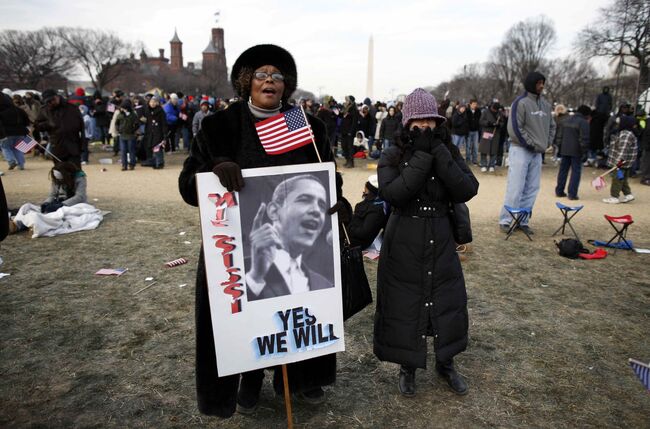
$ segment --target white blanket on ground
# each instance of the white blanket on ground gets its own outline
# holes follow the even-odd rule
[[[96,229],[103,219],[102,211],[91,205],[82,203],[71,206],[63,206],[54,212],[46,214],[41,213],[40,206],[29,203],[25,203],[19,210],[14,220],[19,221],[27,227],[33,229],[33,233],[32,238],[43,237],[50,237],[80,231]]]

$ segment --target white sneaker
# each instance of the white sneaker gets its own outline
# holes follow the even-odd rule
[[[610,197],[602,200],[604,203],[613,204],[617,204],[621,202],[619,199],[619,198],[614,197]]]
[[[485,167],[481,167],[481,172],[487,172],[487,168]]]
[[[490,167],[489,170],[489,172],[495,172],[495,168],[494,167]]]
[[[82,165],[87,165],[87,162],[86,161],[82,161],[81,164]]]
[[[628,195],[624,195],[621,199],[621,202],[626,203],[634,200],[636,198],[631,194],[626,194]]]

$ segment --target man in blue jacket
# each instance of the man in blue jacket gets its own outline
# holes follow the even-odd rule
[[[178,126],[180,113],[179,98],[177,94],[173,93],[170,96],[169,100],[163,107],[167,123],[168,132],[167,141],[167,150],[176,151],[178,148],[178,142],[180,135],[177,136],[177,132],[176,131]]]
[[[555,122],[551,115],[551,105],[542,96],[545,82],[545,78],[540,72],[530,72],[524,80],[525,92],[514,101],[511,107],[510,119],[508,123],[508,132],[512,142],[509,152],[509,167],[504,205],[517,208],[528,208],[532,210],[540,188],[542,161],[542,155],[552,143],[555,133]],[[500,214],[499,224],[502,231],[507,233],[512,217],[503,207]],[[528,224],[528,218],[521,223],[520,228],[529,234],[533,233]]]

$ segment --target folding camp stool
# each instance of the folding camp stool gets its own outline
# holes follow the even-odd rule
[[[631,215],[627,215],[615,217],[615,216],[604,215],[605,218],[616,232],[614,236],[609,240],[606,246],[609,246],[615,239],[617,244],[623,243],[624,247],[628,248],[630,250],[634,250],[630,242],[626,238],[627,231],[629,226],[634,223]]]
[[[557,235],[560,231],[563,236],[567,225],[571,229],[577,240],[580,240],[577,233],[570,222],[573,218],[585,205],[575,206],[567,206],[559,202],[556,202],[556,205],[561,212],[564,218],[562,225],[551,235],[553,236]],[[570,214],[570,212],[574,212]]]
[[[522,222],[526,220],[532,216],[532,208],[514,208],[507,205],[504,205],[505,210],[508,212],[513,219],[513,221],[507,233],[505,240],[509,240],[508,239],[516,229],[520,227]],[[531,237],[527,231],[522,229],[530,241],[533,241]]]

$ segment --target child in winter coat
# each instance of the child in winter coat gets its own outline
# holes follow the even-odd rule
[[[602,200],[609,204],[627,203],[635,199],[631,191],[628,181],[630,174],[630,170],[637,154],[638,144],[637,139],[632,130],[635,126],[635,121],[632,116],[622,115],[619,119],[619,132],[611,137],[609,149],[608,165],[611,167],[617,166],[619,169],[612,173],[612,183],[610,191],[611,197]],[[619,198],[620,191],[624,194]]]

